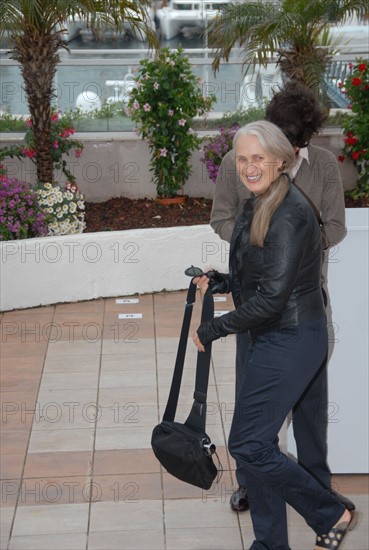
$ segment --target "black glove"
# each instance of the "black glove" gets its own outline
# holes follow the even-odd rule
[[[230,293],[229,282],[229,278],[228,274],[222,274],[215,270],[211,270],[205,273],[203,272],[201,268],[195,267],[193,265],[185,270],[185,274],[194,278],[199,277],[206,275],[209,279],[209,286],[212,294],[221,293]]]
[[[229,285],[229,278],[228,274],[222,274],[217,271],[210,271],[206,273],[206,274],[209,279],[209,286],[212,294],[222,293],[226,293],[230,292]]]

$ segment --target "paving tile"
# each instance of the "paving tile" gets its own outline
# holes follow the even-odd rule
[[[161,475],[158,473],[132,473],[130,474],[112,474],[100,476],[96,474],[93,478],[93,485],[95,489],[95,493],[99,496],[98,500],[104,502],[111,501],[116,502],[123,502],[132,505],[140,501],[153,500],[158,500],[162,498]]]
[[[57,452],[53,451],[51,452],[36,452],[27,454],[24,472],[24,478],[48,477],[65,476],[85,476],[91,474],[92,462],[92,451],[79,451]]]
[[[33,427],[34,431],[62,429],[91,428],[95,423],[97,415],[97,388],[72,390],[65,389],[61,390],[49,390],[41,391],[38,398]]]
[[[40,392],[43,392],[51,390],[61,390],[65,389],[69,390],[84,389],[94,389],[97,387],[98,379],[98,372],[85,371],[85,372],[56,372],[51,373],[47,372],[43,374],[42,381],[40,388]]]
[[[151,448],[151,443],[152,427],[142,427],[104,428],[99,428],[98,426],[96,433],[96,439],[95,446],[96,450],[121,449],[147,449]]]
[[[7,547],[12,523],[15,511],[15,507],[7,507],[9,508],[2,507],[0,513],[0,548],[5,550]]]
[[[120,354],[103,354],[101,357],[101,372],[118,370],[119,372],[124,370],[131,371],[137,369],[138,362],[137,357],[137,348],[131,348],[127,345],[127,349]],[[156,363],[154,349],[149,351],[141,351],[139,354],[139,360],[140,370],[149,370],[156,371]],[[130,349],[132,349],[132,353],[130,353]]]
[[[233,482],[231,473],[228,471],[223,472],[223,474],[219,482],[215,480],[211,488],[207,491],[195,486],[183,482],[164,471],[163,476],[163,492],[165,500],[174,499],[199,499],[205,502],[214,498],[221,498],[228,502],[230,497],[234,490]]]
[[[1,480],[0,483],[1,502],[0,506],[2,511],[3,508],[13,508],[16,506],[19,493],[20,493],[21,483],[19,479],[9,479],[5,480]]]
[[[88,550],[157,550],[162,550],[165,548],[163,530],[157,527],[156,529],[132,531],[124,530],[124,531],[94,532],[90,532],[89,537]]]
[[[214,527],[208,528],[204,528],[174,529],[170,528],[166,529],[167,550],[190,550],[243,550],[243,546],[240,534],[239,529],[226,527]]]
[[[113,371],[104,370],[101,375],[100,382],[100,388],[106,388],[127,387],[134,386],[138,387],[145,386],[151,387],[156,385],[156,374],[154,369],[146,370],[136,367],[136,370],[111,370]]]
[[[128,338],[110,339],[104,339],[102,345],[103,343],[102,352],[104,354],[112,354],[117,355],[129,353],[130,354],[136,354],[136,357],[139,357],[141,353],[151,352],[154,358],[155,350],[155,343],[154,338],[146,338],[136,335],[138,333],[131,333]]]
[[[92,503],[90,517],[90,532],[102,531],[107,532],[111,531],[116,531],[119,525],[119,530],[137,531],[156,530],[161,526],[163,521],[162,512],[162,500],[148,500],[150,501],[126,502],[102,502]]]
[[[172,353],[176,353],[178,348],[179,338],[179,333],[177,337],[173,337],[171,338],[167,337],[163,337],[157,338],[157,353],[159,354]],[[187,342],[186,355],[191,355],[195,357],[197,356],[197,349],[194,344],[192,340],[192,335]]]
[[[5,373],[3,370],[0,380],[0,386],[2,392],[20,392],[30,390],[37,392],[39,386],[41,373],[41,367],[35,371],[24,369],[18,369],[11,372]]]
[[[156,405],[146,406],[137,405],[136,403],[128,402],[125,404],[121,405],[117,403],[109,407],[99,407],[97,424],[99,428],[105,427],[112,428],[122,426],[132,426],[133,428],[136,426],[149,426],[153,427],[159,422],[158,409]]]
[[[85,312],[83,313],[94,312],[99,312],[104,310],[104,299],[97,299],[95,300],[74,302],[59,304],[55,306],[55,314],[68,313],[74,313],[72,312],[80,313]]]
[[[48,345],[47,341],[34,342],[30,343],[30,342],[15,341],[11,342],[3,343],[1,347],[0,354],[1,362],[5,358],[18,358],[20,362],[23,357],[32,357],[39,358],[43,357],[46,351]]]
[[[25,455],[22,453],[17,454],[0,454],[0,479],[19,479],[21,476],[24,463],[25,459]]]
[[[9,547],[9,550],[80,550],[85,550],[87,537],[86,533],[76,533],[74,534],[41,535],[37,536],[20,536],[12,537]]]
[[[77,340],[69,341],[63,341],[51,342],[48,347],[47,356],[48,358],[56,356],[83,355],[91,355],[100,354],[101,350],[101,341]]]
[[[135,387],[125,387],[108,388],[102,388],[99,393],[99,406],[104,407],[109,407],[118,403],[123,406],[133,402],[138,407],[145,405],[156,405],[157,401],[157,395],[156,388],[147,386]]]
[[[82,504],[63,504],[51,506],[46,505],[42,506],[18,506],[14,524],[13,533],[13,537],[33,535],[37,536],[49,534],[53,535],[60,534],[69,534],[76,533],[81,534],[87,532],[88,516],[89,505],[86,503]]]
[[[24,315],[25,316],[32,316],[37,317],[41,315],[47,315],[52,316],[54,312],[56,306],[41,306],[43,307],[29,308],[18,310],[9,311],[4,313],[4,319],[9,317],[12,318],[20,316],[22,319]]]
[[[55,355],[51,357],[47,355],[45,362],[44,373],[59,372],[75,373],[76,372],[96,372],[99,370],[100,362],[100,356],[96,354],[97,355],[76,355],[72,356],[64,355],[59,356]]]
[[[230,527],[237,529],[238,525],[238,516],[230,509],[228,499],[210,497],[206,499],[191,499],[169,500],[164,501],[165,520],[166,528],[169,529],[179,528],[184,529],[201,528]]]
[[[0,435],[0,446],[2,454],[20,454],[25,453],[27,448],[30,436],[30,428],[26,430],[13,430],[5,431],[3,428]]]
[[[148,449],[136,449],[110,450],[106,451],[102,450],[96,451],[94,457],[94,474],[97,475],[142,473],[156,473],[160,472],[160,464],[153,453],[152,448]]]
[[[50,452],[54,451],[58,452],[75,451],[87,451],[91,449],[93,444],[94,430],[85,428],[86,429],[73,429],[57,430],[52,429],[45,431],[33,431],[31,435],[28,453]]]
[[[369,475],[362,475],[358,474],[354,475],[347,475],[343,474],[339,475],[335,474],[332,477],[332,487],[338,492],[342,494],[351,493],[356,495],[361,494],[368,495],[369,491]]]
[[[70,476],[68,477],[49,477],[23,478],[20,486],[18,506],[40,506],[47,505],[51,506],[65,504],[87,503],[96,494],[91,486],[91,480],[89,476]]]
[[[15,402],[11,399],[8,401],[4,401],[1,403],[2,409],[2,413],[1,432],[4,433],[8,431],[30,432],[34,416],[37,409],[37,403],[33,406],[26,402]],[[12,395],[10,391],[8,395]]]

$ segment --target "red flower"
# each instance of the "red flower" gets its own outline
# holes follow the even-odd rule
[[[356,137],[352,137],[347,134],[348,137],[345,138],[344,141],[347,145],[354,145],[358,142],[358,138]]]
[[[354,77],[352,80],[352,85],[355,86],[360,86],[361,82],[362,84],[362,79],[358,77]]]
[[[51,121],[53,122],[57,122],[59,119],[59,117],[57,113],[53,113],[51,116]]]
[[[349,69],[351,70],[353,68],[353,64],[350,62],[348,65]]]
[[[358,70],[361,72],[365,71],[367,67],[368,66],[364,63],[362,63],[358,65]]]
[[[359,159],[360,155],[360,152],[354,151],[351,154],[352,161],[353,159],[354,161]]]
[[[338,159],[340,162],[344,162],[345,158],[345,157],[344,155],[340,155],[339,154]]]

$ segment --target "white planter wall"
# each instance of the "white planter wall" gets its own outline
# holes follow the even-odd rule
[[[228,244],[220,240],[208,225],[196,226],[132,230],[126,231],[91,233],[58,237],[48,237],[0,243],[1,265],[0,310],[8,310],[64,302],[82,301],[102,297],[118,296],[184,289],[188,286],[189,279],[184,274],[184,270],[192,264],[201,267],[211,266],[223,271],[228,269]]]

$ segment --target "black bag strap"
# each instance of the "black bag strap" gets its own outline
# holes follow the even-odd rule
[[[186,301],[184,315],[176,359],[169,396],[165,411],[163,417],[163,421],[174,421],[178,401],[182,378],[185,357],[189,331],[192,315],[193,305],[196,299],[196,286],[191,280],[188,291]],[[205,429],[206,409],[206,401],[209,375],[211,354],[211,343],[205,346],[205,352],[197,352],[196,377],[194,399],[194,403],[186,424],[200,431]],[[212,320],[214,316],[214,303],[211,291],[208,289],[203,299],[201,322]]]

